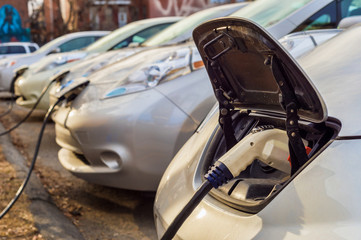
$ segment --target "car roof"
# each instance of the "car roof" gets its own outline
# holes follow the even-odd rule
[[[79,31],[81,32],[77,32],[69,33],[62,36],[67,37],[77,37],[84,36],[101,35],[105,35],[111,32],[109,31]]]
[[[29,42],[7,42],[5,43],[0,43],[0,46],[20,46],[18,45],[26,46],[24,45],[31,46],[38,46],[38,44]]]

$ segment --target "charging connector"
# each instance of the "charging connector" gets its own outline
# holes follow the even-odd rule
[[[206,181],[196,191],[192,198],[173,221],[161,239],[162,240],[167,240],[172,239],[183,223],[208,192],[213,188],[218,188],[237,176],[249,166],[257,159],[265,164],[288,174],[291,172],[291,168],[287,159],[289,154],[288,147],[288,138],[286,132],[278,129],[271,129],[249,134],[240,141],[226,153],[216,162],[205,176]]]

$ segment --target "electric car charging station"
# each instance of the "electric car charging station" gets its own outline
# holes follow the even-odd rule
[[[304,3],[307,8],[318,1],[305,1],[289,10],[295,14],[277,24],[233,16],[208,21],[195,28],[192,42],[144,50],[122,60],[103,65],[102,58],[88,66],[80,66],[81,71],[102,65],[85,76],[63,81],[70,76],[69,71],[60,72],[52,77],[31,109],[17,122],[0,133],[0,137],[16,132],[28,119],[53,84],[57,82],[52,94],[52,103],[43,120],[26,176],[13,198],[0,214],[0,221],[8,214],[25,190],[38,157],[45,127],[53,112],[57,133],[57,140],[63,148],[59,152],[60,163],[71,173],[90,182],[120,188],[151,191],[158,187],[154,201],[154,208],[143,208],[148,197],[133,197],[141,193],[119,189],[108,189],[99,193],[93,190],[102,186],[85,183],[80,188],[84,205],[67,212],[87,240],[100,238],[84,229],[99,228],[107,234],[104,238],[121,239],[126,236],[135,239],[240,239],[286,239],[353,238],[359,234],[359,210],[357,204],[361,199],[357,191],[359,178],[356,172],[359,135],[358,112],[349,107],[357,104],[360,74],[357,65],[361,51],[357,44],[361,31],[361,25],[352,26],[356,20],[345,18],[348,29],[309,30],[290,34],[278,40],[280,36],[292,26],[285,23],[298,18]],[[148,123],[149,119],[163,126],[170,135],[181,111],[193,122],[181,124],[188,137],[177,137],[173,155],[178,151],[158,183],[165,167],[164,162],[154,161],[155,152],[150,148],[144,156],[150,161],[132,163],[137,145],[146,150],[152,140],[156,149],[166,145],[157,143],[158,139],[144,134],[153,131],[159,133],[163,131]],[[207,81],[217,104],[207,113],[212,104],[197,106],[195,99],[183,89],[204,86],[192,83],[192,77]],[[118,138],[115,130],[109,133],[106,127],[111,127],[118,107],[130,121],[121,122],[123,136]],[[105,218],[88,207],[87,194],[101,210],[107,213],[113,223],[101,229],[97,226]],[[131,136],[134,145],[118,148],[113,152],[104,150],[104,144]],[[150,107],[153,99],[166,110],[168,102],[176,106],[178,113],[171,116]],[[153,209],[155,227],[151,231],[139,222],[150,220],[144,217],[144,211],[150,213],[149,209]],[[88,114],[92,104],[106,116],[106,120]],[[107,191],[120,194],[120,199],[109,200],[102,195]],[[124,75],[120,82],[103,81],[106,76]],[[48,186],[49,192],[61,208],[59,197],[54,194],[56,187]],[[341,10],[346,2],[323,1],[326,7],[338,4]],[[91,151],[90,136],[97,138],[99,144]],[[350,12],[356,10],[355,0],[347,2]],[[0,117],[9,117],[13,110],[11,105]],[[173,88],[182,90],[188,101],[183,100]],[[132,216],[131,224],[124,220],[124,213]],[[301,22],[313,27],[321,22],[317,17],[315,23]],[[58,178],[59,184],[69,184],[69,180]],[[134,122],[147,123],[144,127],[135,127]],[[119,150],[121,158],[114,160],[114,152]],[[75,197],[77,188],[68,188]],[[20,76],[26,68],[20,68],[16,72]],[[123,230],[121,237],[116,230],[117,226]],[[116,107],[119,95],[123,102]],[[93,136],[85,128],[90,126]],[[88,221],[88,228],[80,225]],[[103,149],[98,158],[96,151]],[[135,130],[136,135],[126,135]],[[350,50],[343,46],[354,46]],[[122,201],[129,196],[130,201]],[[88,212],[94,213],[90,218]]]
[[[361,139],[357,133],[360,125],[354,121],[359,113],[349,106],[356,103],[360,95],[353,89],[360,84],[357,80],[361,73],[354,65],[361,56],[361,48],[354,48],[344,52],[344,48],[338,48],[339,44],[355,46],[357,36],[361,34],[361,26],[357,25],[341,33],[303,57],[297,63],[278,42],[262,27],[248,19],[225,18],[207,22],[194,30],[194,38],[206,67],[219,107],[212,112],[205,123],[182,148],[167,169],[159,186],[154,208],[158,238],[163,239],[238,239],[296,239],[343,238],[352,239],[359,235],[358,223],[360,218],[358,203],[361,197],[358,191],[359,175],[355,173],[358,160],[358,149],[343,152]],[[335,57],[342,53],[342,60]],[[348,224],[347,231],[343,226]],[[346,201],[345,190],[348,196]]]

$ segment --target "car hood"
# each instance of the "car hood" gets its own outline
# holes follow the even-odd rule
[[[267,31],[257,24],[249,20],[240,18],[220,18],[205,23],[196,28],[193,33],[194,39],[209,74],[215,93],[221,91],[224,98],[237,109],[246,109],[281,114],[285,114],[286,105],[292,101],[297,104],[299,118],[313,122],[321,122],[327,119],[327,111],[323,100],[318,92],[302,69],[280,44],[277,40],[272,37]]]
[[[116,50],[114,50],[99,54],[92,54],[90,55],[82,61],[81,61],[76,65],[70,69],[70,73],[68,74],[67,79],[71,79],[79,77],[87,77],[93,73],[100,69],[123,59],[144,49],[144,48],[140,47],[135,48],[127,48]]]

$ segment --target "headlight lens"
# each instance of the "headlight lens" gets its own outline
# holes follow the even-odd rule
[[[113,88],[104,95],[104,99],[141,91],[157,86],[162,81],[169,81],[183,75],[187,74],[192,71],[203,67],[203,63],[199,54],[195,47],[184,47],[167,54],[162,53],[158,56],[154,57],[152,62],[145,62],[139,67],[130,71],[126,77],[119,83],[112,87]]]

